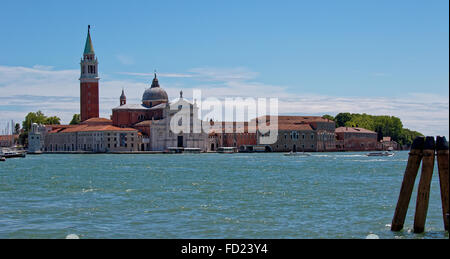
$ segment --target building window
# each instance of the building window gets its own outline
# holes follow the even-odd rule
[[[125,147],[127,146],[126,143],[127,139],[126,138],[126,133],[120,133],[120,145],[121,147]]]

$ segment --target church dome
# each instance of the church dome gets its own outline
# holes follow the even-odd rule
[[[151,107],[161,103],[167,103],[168,101],[168,96],[165,90],[162,89],[159,85],[159,83],[155,72],[155,76],[152,83],[151,87],[145,90],[142,100],[144,106],[149,107]]]

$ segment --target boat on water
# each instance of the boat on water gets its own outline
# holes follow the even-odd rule
[[[228,154],[236,153],[237,152],[237,148],[233,147],[220,147],[217,149],[217,153],[221,153]]]
[[[386,151],[382,152],[372,152],[367,154],[367,156],[387,156],[389,157],[394,156],[394,153]]]
[[[284,156],[303,156],[308,157],[306,156],[311,156],[311,154],[303,152],[294,152],[290,151],[292,152],[286,153],[285,152]]]
[[[0,156],[0,161],[6,161],[6,158],[2,156]]]
[[[184,149],[183,153],[196,154],[197,154],[201,153],[201,149],[199,148],[184,148]]]
[[[11,158],[22,157],[22,158],[26,157],[26,151],[24,150],[11,149],[7,148],[9,149],[3,149],[2,152],[2,156],[5,158]]]

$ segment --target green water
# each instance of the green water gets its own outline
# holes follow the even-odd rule
[[[317,153],[310,157],[289,157],[276,153],[250,154],[136,155],[41,155],[9,160],[0,163],[0,238],[64,238],[71,233],[83,238],[364,238],[371,233],[382,238],[448,238],[448,231],[444,233],[437,168],[433,177],[425,234],[413,234],[411,230],[413,225],[417,179],[403,231],[395,233],[389,230],[408,157],[408,152],[399,152],[393,157],[368,157],[361,153]]]

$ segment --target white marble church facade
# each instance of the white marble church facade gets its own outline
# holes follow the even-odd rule
[[[198,108],[196,104],[193,104],[182,97],[182,92],[180,92],[180,98],[174,100],[167,105],[163,111],[163,119],[152,121],[150,126],[151,138],[151,149],[154,151],[162,151],[179,148],[198,149],[202,152],[208,151],[208,134],[202,131],[202,122],[198,117]]]

